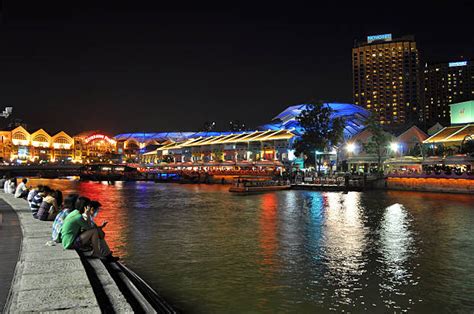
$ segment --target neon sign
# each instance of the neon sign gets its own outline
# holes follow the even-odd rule
[[[112,139],[105,135],[101,134],[93,134],[85,139],[85,142],[86,144],[92,141],[99,139],[107,141],[109,144],[113,145],[116,143],[115,140]]]
[[[467,66],[467,61],[462,61],[458,62],[449,62],[448,66],[451,67]]]
[[[392,39],[392,34],[381,34],[379,35],[367,36],[367,42],[370,43],[374,41],[381,40],[387,41],[391,41]]]

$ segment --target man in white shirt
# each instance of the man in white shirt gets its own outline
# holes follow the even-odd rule
[[[29,181],[25,178],[23,178],[22,182],[18,185],[16,189],[15,194],[14,196],[17,198],[26,198],[29,192],[27,186],[26,188],[26,183]]]
[[[4,192],[7,193],[8,193],[9,187],[10,179],[7,179],[4,184]]]

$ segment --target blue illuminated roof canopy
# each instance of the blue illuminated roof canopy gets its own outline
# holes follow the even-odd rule
[[[324,105],[329,106],[333,111],[332,118],[343,117],[346,123],[346,126],[344,130],[344,137],[349,138],[363,130],[365,120],[369,117],[369,112],[361,107],[352,104],[342,103],[325,103]],[[308,104],[301,104],[290,106],[275,117],[272,122],[259,127],[260,130],[264,130],[271,129],[271,130],[284,129],[292,130],[296,135],[300,135],[304,133],[304,129],[299,124],[297,118],[303,110],[307,109]]]
[[[157,133],[129,133],[119,134],[114,137],[117,141],[135,140],[141,143],[145,143],[153,141],[160,143],[171,140],[175,142],[182,141],[193,138],[244,133],[242,132],[159,132]],[[346,124],[344,131],[344,137],[349,138],[363,130],[365,121],[369,115],[368,111],[356,105],[344,103],[325,103],[325,105],[330,107],[334,112],[332,117],[344,117]],[[257,130],[279,130],[286,129],[291,131],[297,136],[305,133],[296,118],[301,114],[301,111],[307,108],[308,104],[297,104],[289,107],[273,118],[272,122],[258,127]]]

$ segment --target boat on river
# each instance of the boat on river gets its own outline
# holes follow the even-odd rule
[[[140,179],[140,174],[136,168],[124,165],[108,164],[92,164],[81,167],[80,172],[80,176],[81,180],[100,181],[131,181]]]
[[[255,193],[259,193],[273,191],[286,190],[291,188],[291,184],[285,180],[274,180],[270,177],[263,176],[255,177],[242,176],[234,179],[234,184],[230,187],[229,192],[246,194]]]

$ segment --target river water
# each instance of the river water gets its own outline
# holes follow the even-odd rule
[[[96,221],[108,220],[107,239],[116,255],[154,287],[158,292],[183,312],[196,313],[250,313],[292,312],[303,313],[336,311],[405,312],[474,312],[474,196],[394,191],[352,192],[345,194],[337,192],[283,191],[247,196],[229,194],[227,186],[163,184],[135,182],[109,184],[63,180],[31,180],[32,184],[45,183],[66,193],[75,192],[100,201],[104,205]]]

